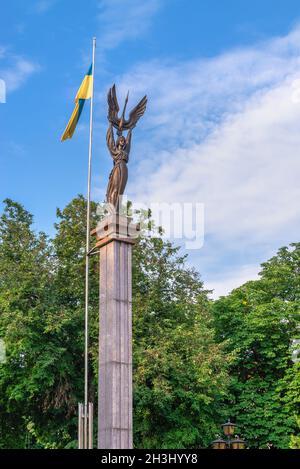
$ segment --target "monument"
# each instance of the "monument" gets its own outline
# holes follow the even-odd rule
[[[131,148],[132,130],[146,110],[147,100],[146,95],[129,114],[127,121],[125,115],[128,98],[128,93],[123,110],[120,118],[115,85],[108,92],[108,116],[109,126],[107,132],[107,146],[113,159],[113,168],[109,177],[106,198],[108,213],[92,233],[96,237],[100,255],[100,295],[99,308],[100,320],[99,343],[99,379],[98,402],[98,449],[132,449],[132,438],[132,249],[136,240],[138,227],[132,223],[132,219],[122,213],[122,197],[127,183],[128,173],[127,165]],[[117,140],[115,141],[114,128],[117,132]],[[123,131],[127,131],[127,136],[123,136]]]

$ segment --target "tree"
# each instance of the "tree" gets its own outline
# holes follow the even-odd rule
[[[1,422],[2,444],[7,447],[21,447],[28,445],[46,448],[56,448],[76,445],[77,419],[77,402],[82,399],[83,389],[83,342],[84,254],[84,224],[86,203],[83,197],[78,197],[62,211],[58,211],[57,235],[52,243],[44,234],[35,234],[32,230],[32,216],[20,205],[8,200],[0,223],[0,334],[5,340],[7,351],[7,364],[0,366],[0,397],[2,405]],[[92,292],[96,289],[92,281]],[[97,275],[93,279],[97,285]]]
[[[42,415],[45,402],[44,398],[52,378],[47,373],[47,368],[55,364],[55,358],[52,354],[45,332],[46,306],[51,295],[49,287],[51,283],[51,260],[52,254],[49,248],[46,236],[42,233],[34,234],[31,228],[32,222],[32,216],[19,204],[7,199],[5,203],[4,212],[0,220],[0,336],[5,342],[7,358],[7,364],[0,364],[1,438],[1,446],[6,447],[21,447],[24,443],[24,430],[28,420],[35,419],[37,415]]]
[[[296,368],[292,361],[292,342],[299,336],[300,248],[300,243],[279,250],[276,256],[263,264],[259,280],[247,283],[214,303],[213,308],[218,341],[226,341],[226,349],[236,356],[230,370],[231,377],[231,393],[228,399],[228,407],[232,416],[242,427],[243,433],[251,447],[265,448],[270,447],[285,448],[289,446],[290,436],[296,429],[296,415],[298,411],[292,401],[290,378],[295,374]]]
[[[207,294],[197,272],[185,266],[186,256],[179,256],[179,249],[158,237],[140,239],[134,251],[133,292],[133,330],[134,344],[133,348],[134,366],[134,440],[137,447],[146,448],[184,448],[207,447],[218,430],[218,423],[222,417],[222,400],[226,392],[227,376],[227,361],[220,346],[214,341],[214,333],[208,303]]]
[[[85,229],[86,200],[79,195],[63,210],[57,210],[56,234],[52,242],[42,233],[35,233],[32,228],[33,217],[19,204],[7,199],[0,223],[0,336],[4,338],[7,349],[7,364],[0,364],[0,418],[1,446],[6,447],[28,447],[55,448],[76,446],[77,402],[83,398],[83,364]],[[215,421],[220,413],[221,400],[226,388],[226,366],[221,347],[214,342],[207,297],[197,273],[185,267],[185,260],[171,244],[158,238],[150,239],[141,237],[134,251],[133,299],[134,307],[134,341],[133,348],[134,362],[135,446],[173,447],[206,445],[216,429]],[[91,398],[94,402],[97,396],[98,314],[98,263],[96,255],[91,258],[90,331],[90,356],[92,363],[90,371]],[[97,223],[96,204],[92,204],[92,227]]]

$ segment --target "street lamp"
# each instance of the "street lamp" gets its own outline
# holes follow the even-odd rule
[[[224,433],[227,437],[233,435],[235,430],[236,424],[230,422],[230,418],[227,423],[222,424],[223,431]]]
[[[233,436],[235,432],[236,424],[232,423],[229,419],[227,423],[222,424],[223,431],[224,435],[228,438],[226,440],[220,438],[215,440],[211,443],[212,449],[245,449],[246,445],[245,440],[242,439],[237,436],[233,438],[230,438]]]
[[[225,440],[221,439],[218,439],[214,440],[211,444],[213,449],[227,449],[227,442]]]
[[[238,438],[236,438],[231,440],[231,448],[234,449],[245,449],[245,440]]]

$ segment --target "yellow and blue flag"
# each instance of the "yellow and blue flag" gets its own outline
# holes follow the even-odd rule
[[[75,99],[75,108],[65,130],[61,138],[61,141],[67,140],[73,136],[75,129],[81,115],[84,104],[86,100],[92,97],[93,82],[92,69],[92,65],[91,65],[88,72],[85,76],[77,93]]]

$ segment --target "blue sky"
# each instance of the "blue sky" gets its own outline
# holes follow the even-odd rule
[[[223,0],[92,0],[85,2],[74,0],[13,0],[1,3],[0,76],[7,84],[7,102],[0,105],[0,200],[9,197],[21,202],[35,215],[35,227],[52,235],[56,207],[63,207],[78,193],[85,193],[88,131],[88,108],[83,115],[73,140],[61,144],[60,136],[72,111],[74,97],[90,61],[92,35],[97,37],[93,182],[93,197],[102,201],[111,164],[105,145],[107,88],[115,81],[122,97],[130,88],[132,103],[147,92],[150,106],[135,132],[130,167],[129,198],[205,203],[205,242],[202,250],[189,252],[189,262],[199,269],[207,286],[221,294],[257,275],[260,263],[275,253],[280,246],[299,239],[299,228],[300,112],[300,3],[296,0],[257,1]]]

